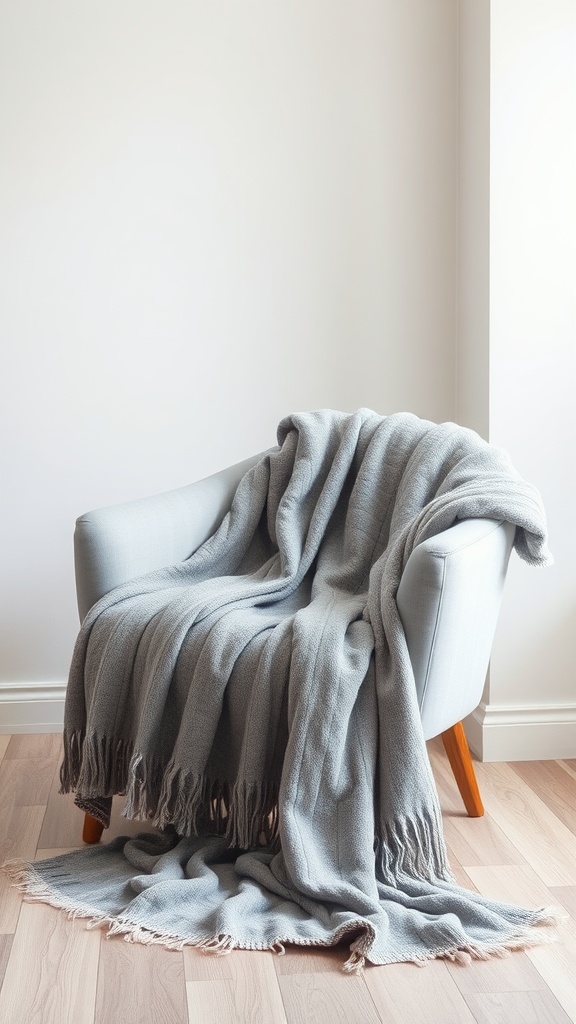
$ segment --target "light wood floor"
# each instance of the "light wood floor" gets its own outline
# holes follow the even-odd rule
[[[24,904],[3,874],[0,878],[0,1016],[2,1024],[313,1024],[475,1024],[565,1024],[576,1021],[576,761],[477,764],[478,779],[488,812],[482,820],[466,818],[440,744],[433,740],[429,749],[440,793],[453,869],[461,883],[485,894],[533,906],[556,904],[571,916],[558,928],[559,942],[464,968],[436,960],[421,969],[409,964],[367,968],[360,979],[341,972],[345,950],[287,951],[285,955],[237,951],[219,959],[188,948],[181,952],[128,943],[117,937],[104,942],[103,933],[44,904]],[[37,859],[80,846],[81,816],[69,798],[57,795],[60,739],[57,735],[0,736],[0,862],[13,857]],[[127,822],[116,812],[109,836],[142,831],[141,823]]]

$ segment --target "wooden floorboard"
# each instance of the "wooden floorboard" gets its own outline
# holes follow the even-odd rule
[[[148,1019],[155,1024],[179,1024],[186,1019],[187,996],[182,953],[170,950],[158,945],[146,945],[110,940],[101,943],[94,1024],[140,1024]]]
[[[307,972],[299,974],[287,974],[280,976],[280,988],[286,1011],[287,1020],[292,1024],[347,1024],[351,1021],[361,1021],[365,1024],[380,1024],[385,1018],[380,1015],[365,980],[341,973],[335,974],[325,972],[313,973]]]
[[[441,802],[450,861],[459,884],[489,896],[529,906],[554,905],[564,911],[567,919],[554,930],[543,929],[542,935],[553,933],[558,941],[466,967],[435,960],[422,969],[408,963],[367,968],[360,978],[343,973],[342,964],[349,954],[345,945],[331,949],[287,947],[284,955],[238,951],[218,958],[188,947],[181,951],[124,942],[120,936],[106,941],[104,933],[43,904],[25,904],[4,875],[0,875],[0,1021],[4,1024],[272,1024],[476,1024],[576,1024],[576,760],[476,765],[487,814],[472,820],[465,814],[441,744],[435,740],[428,746]],[[82,816],[69,796],[59,795],[60,738],[53,735],[0,736],[0,860],[18,858],[33,861],[81,847]],[[149,826],[123,819],[120,799],[116,799],[109,837],[148,830]]]
[[[62,912],[44,904],[23,903],[12,945],[0,994],[0,1021],[12,1024],[93,1024],[98,966],[102,937],[95,931],[87,930],[83,920],[69,920]]]
[[[557,1004],[558,1020],[576,1021],[576,919],[570,916],[565,922],[559,925],[549,937],[558,939],[552,943],[545,942],[528,950],[524,955],[530,960],[550,990],[554,999],[548,999],[549,1007]],[[469,872],[480,892],[490,898],[505,900],[525,906],[559,906],[553,894],[537,872],[528,865],[514,866],[469,867]]]

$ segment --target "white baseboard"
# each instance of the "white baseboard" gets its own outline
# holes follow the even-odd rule
[[[555,705],[499,706],[482,704],[465,721],[465,729],[472,752],[482,761],[513,761],[576,758],[576,704]],[[0,734],[62,732],[66,683],[21,682],[12,684],[0,683]]]
[[[482,704],[464,721],[468,742],[474,754],[482,761],[514,761],[576,758],[576,703],[555,705],[499,706]]]
[[[46,683],[30,682],[21,682],[17,683],[0,683],[0,734],[36,733],[62,732],[66,684],[55,682]]]

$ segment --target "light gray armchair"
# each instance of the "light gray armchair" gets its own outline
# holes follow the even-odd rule
[[[484,812],[461,720],[476,708],[481,699],[514,533],[514,526],[493,520],[474,519],[463,521],[417,547],[408,559],[397,594],[397,604],[405,631],[417,689],[425,739],[441,735],[468,815],[481,816]],[[141,500],[89,512],[77,520],[75,534],[75,557],[77,600],[81,621],[94,602],[117,586],[152,570],[185,560],[216,530],[229,508],[239,480],[260,457],[262,453],[188,486]],[[99,842],[103,826],[86,814],[83,837],[85,842]]]

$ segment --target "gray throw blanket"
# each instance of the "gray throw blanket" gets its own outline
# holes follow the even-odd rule
[[[214,950],[280,948],[282,944],[331,945],[346,937],[352,950],[345,969],[406,960],[483,958],[543,940],[529,926],[551,920],[548,910],[526,910],[488,900],[455,884],[447,863],[438,802],[423,739],[411,665],[395,599],[403,568],[415,545],[468,517],[498,518],[516,524],[515,551],[532,566],[549,562],[544,514],[538,492],[517,475],[505,454],[453,423],[436,425],[406,413],[382,417],[365,408],[352,415],[325,410],[286,417],[278,426],[278,449],[264,456],[241,480],[230,511],[215,534],[185,562],[151,573],[108,594],[86,616],[73,655],[66,706],[62,789],[76,791],[78,803],[106,821],[111,795],[126,793],[126,816],[152,819],[162,832],[13,869],[27,895],[86,915],[133,939],[179,946],[190,942]]]

